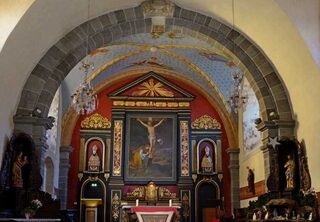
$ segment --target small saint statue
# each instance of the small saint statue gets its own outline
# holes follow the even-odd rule
[[[12,186],[16,188],[23,188],[23,184],[22,169],[23,166],[28,163],[27,156],[24,156],[23,158],[23,153],[21,152],[17,155],[16,159],[13,164],[12,171]]]
[[[96,145],[93,145],[92,149],[92,153],[90,157],[89,156],[88,165],[88,171],[95,172],[99,172],[100,168],[100,159],[97,153],[97,149],[98,149]]]
[[[205,148],[205,154],[202,159],[201,162],[201,166],[203,174],[204,173],[212,173],[213,171],[213,163],[212,159],[210,155],[210,149],[207,145]]]
[[[254,178],[254,174],[253,170],[248,167],[250,166],[247,166],[248,172],[247,180],[248,184],[248,192],[253,193],[251,194],[255,194],[255,189]]]
[[[290,155],[287,156],[288,160],[285,164],[284,167],[285,168],[286,168],[285,174],[286,178],[287,185],[286,187],[287,189],[291,189],[294,188],[294,176],[295,164]]]

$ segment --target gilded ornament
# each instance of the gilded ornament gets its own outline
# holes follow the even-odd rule
[[[192,129],[206,129],[204,130],[211,129],[221,129],[221,124],[214,118],[207,115],[204,115],[194,121],[192,124]]]
[[[160,82],[153,81],[155,80],[151,78],[151,79],[140,84],[141,85],[137,88],[139,89],[131,94],[134,96],[140,96],[157,97],[174,97],[174,94],[170,91],[164,87],[164,85]]]
[[[95,129],[107,129],[111,128],[111,123],[108,119],[97,113],[94,114],[90,116],[85,118],[81,123],[81,128],[85,128],[90,129],[94,128]]]

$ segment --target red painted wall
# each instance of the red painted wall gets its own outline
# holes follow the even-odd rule
[[[77,208],[76,202],[79,194],[78,177],[77,178],[78,170],[79,158],[80,136],[80,122],[87,116],[80,116],[77,122],[73,132],[72,140],[71,145],[74,149],[70,156],[71,167],[69,172],[68,197],[68,208],[71,209]],[[191,103],[192,115],[192,121],[201,116],[205,114],[212,116],[222,123],[221,119],[218,113],[210,104],[202,94],[192,87],[180,81],[171,78],[167,78],[167,79],[188,92],[195,96],[195,100]],[[226,150],[229,146],[224,126],[222,125],[222,146],[223,154],[222,152],[223,166],[223,177],[224,185],[223,189],[225,204],[226,214],[229,215],[231,214],[230,209],[231,204],[230,201],[230,176],[228,166],[229,165],[228,156]],[[106,117],[111,121],[111,109],[112,105],[111,100],[106,96],[111,92],[135,80],[135,78],[131,78],[119,82],[106,89],[99,93],[98,98],[99,102],[97,110],[95,112],[100,114]]]

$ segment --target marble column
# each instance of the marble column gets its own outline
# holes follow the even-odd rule
[[[67,208],[67,202],[68,184],[68,177],[69,169],[71,165],[70,164],[69,158],[70,154],[73,150],[74,149],[70,146],[64,146],[60,147],[60,157],[59,176],[59,193],[61,208],[61,210],[66,210]]]
[[[239,157],[240,149],[238,148],[229,148],[226,150],[229,155],[229,164],[231,183],[231,187],[230,185],[231,191],[231,212],[233,212],[233,209],[238,208],[240,208],[240,187],[239,168]]]

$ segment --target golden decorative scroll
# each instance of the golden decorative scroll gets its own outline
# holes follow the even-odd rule
[[[94,114],[90,116],[85,118],[81,123],[81,128],[85,128],[90,129],[94,128],[95,129],[107,129],[111,128],[111,123],[108,119],[97,113]]]
[[[189,132],[188,121],[180,121],[180,135],[181,153],[181,176],[189,176]]]
[[[138,186],[140,187],[136,187],[132,192],[128,192],[126,195],[127,198],[130,199],[140,199],[145,197],[145,190],[143,186]]]
[[[114,123],[114,139],[113,150],[114,148],[113,157],[113,176],[121,176],[121,160],[122,142],[122,133],[123,121],[121,120],[115,120]]]
[[[170,190],[164,187],[159,187],[158,190],[159,195],[159,199],[176,199],[176,193],[171,193]]]
[[[221,129],[221,124],[214,118],[207,115],[204,115],[194,121],[192,124],[192,129],[206,129],[204,130],[211,129]]]

